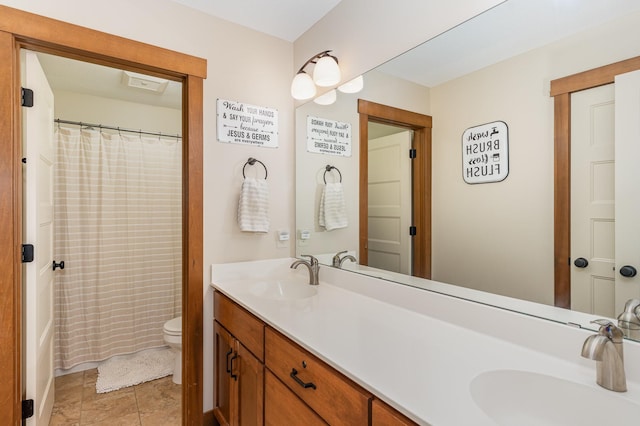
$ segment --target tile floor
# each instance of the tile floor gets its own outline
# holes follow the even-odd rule
[[[95,385],[97,378],[97,369],[85,371],[57,377],[55,383],[55,401],[50,426],[107,426],[131,426],[135,425],[146,426],[166,426],[181,425],[181,386],[173,383],[171,376],[134,386],[98,395],[95,390]]]

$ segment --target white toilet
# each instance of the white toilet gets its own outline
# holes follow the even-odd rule
[[[182,344],[182,315],[166,322],[163,328],[164,336],[164,340],[176,353],[173,377],[172,381],[176,384],[181,384],[182,374],[182,354],[181,350]]]

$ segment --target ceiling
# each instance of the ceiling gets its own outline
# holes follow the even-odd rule
[[[564,0],[560,2],[556,0],[508,1],[481,15],[380,66],[378,70],[430,87],[479,69],[512,56],[543,45],[576,32],[623,15],[640,11],[640,1],[620,0]],[[289,40],[295,39],[331,10],[341,0],[233,0],[171,0],[239,24]],[[39,54],[45,72],[54,90],[64,90],[172,108],[181,108],[181,83],[170,82],[166,92],[161,95],[134,88],[128,88],[121,83],[122,71],[110,69],[106,67]]]
[[[233,0],[170,0],[205,13],[289,41],[296,39],[337,5],[342,0]],[[160,94],[137,88],[130,88],[122,83],[122,71],[94,64],[38,53],[39,59],[51,86],[55,90],[60,90],[86,94],[163,107],[179,109],[181,105],[182,92],[180,83],[170,81],[166,91]]]
[[[171,0],[213,16],[292,42],[298,38],[337,5],[342,0],[232,0]]]

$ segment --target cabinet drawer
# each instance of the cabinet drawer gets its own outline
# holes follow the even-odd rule
[[[327,426],[325,422],[278,379],[268,370],[265,371],[265,426],[297,425],[314,426]]]
[[[225,296],[216,291],[214,294],[214,318],[223,326],[263,363],[264,360],[264,331],[265,327],[264,323]]]
[[[391,407],[377,399],[372,400],[372,426],[414,426],[417,424]]]
[[[330,424],[335,425],[368,425],[370,394],[311,354],[272,329],[267,327],[265,333],[265,364],[270,370],[311,408]]]

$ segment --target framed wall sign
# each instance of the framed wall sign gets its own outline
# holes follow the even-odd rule
[[[351,124],[322,118],[307,116],[307,152],[319,153],[338,156],[350,157],[352,153],[351,132]]]
[[[469,184],[499,182],[505,179],[509,172],[508,137],[508,128],[506,123],[502,121],[497,121],[465,129],[462,137],[462,173],[464,181]]]
[[[271,108],[263,107],[222,99],[217,99],[217,138],[220,142],[242,144],[246,144],[256,146],[278,148],[278,110]]]

